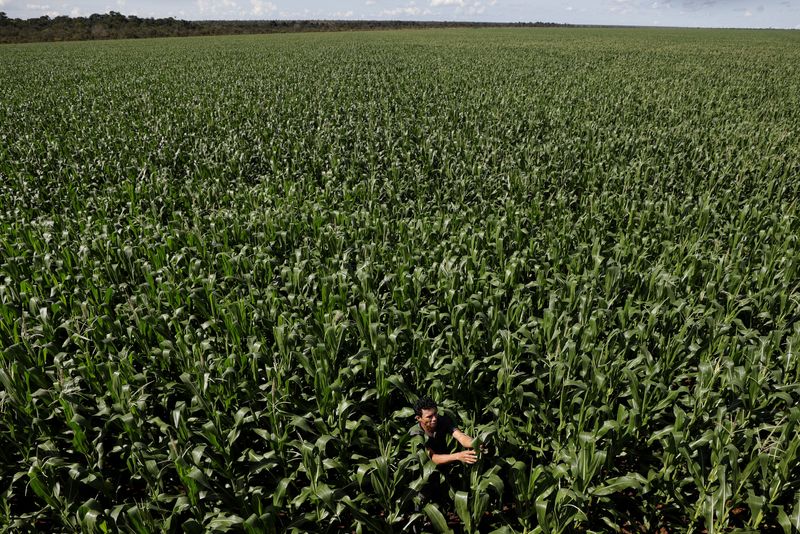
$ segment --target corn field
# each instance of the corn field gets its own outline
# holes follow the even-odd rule
[[[399,532],[403,530],[477,532],[794,532],[800,523],[800,33],[791,31],[608,29],[447,30],[277,35],[0,46],[0,527],[6,531],[89,532]],[[428,393],[464,432],[492,445],[478,464],[455,466],[451,509],[419,502],[418,492],[434,469],[418,438],[409,437],[413,401]]]

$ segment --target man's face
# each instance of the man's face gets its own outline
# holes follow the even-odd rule
[[[422,429],[427,433],[432,433],[435,431],[438,419],[438,411],[437,407],[432,409],[421,409],[421,415],[415,417],[419,423]]]

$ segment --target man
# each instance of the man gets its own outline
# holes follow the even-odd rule
[[[426,396],[417,400],[414,406],[416,424],[408,432],[413,436],[423,436],[428,454],[433,462],[439,466],[456,462],[461,462],[467,464],[473,464],[477,462],[478,458],[472,447],[473,438],[460,431],[449,417],[439,415],[437,404],[430,397]],[[440,468],[429,477],[427,485],[423,488],[422,495],[428,501],[432,500],[442,504],[444,497],[448,492],[442,486],[442,479],[449,473],[449,469]],[[446,439],[449,434],[465,449],[452,454]]]

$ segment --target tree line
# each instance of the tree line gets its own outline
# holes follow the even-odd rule
[[[143,18],[112,11],[106,14],[93,14],[87,17],[49,16],[27,19],[9,18],[5,12],[0,12],[0,43],[138,38],[269,33],[278,32],[366,30],[379,29],[505,26],[513,27],[526,26],[568,26],[560,24],[539,22],[525,23],[436,22],[432,21],[357,21],[335,20],[265,20],[261,21],[225,20],[189,21],[172,18]]]

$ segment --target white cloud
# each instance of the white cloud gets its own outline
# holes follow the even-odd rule
[[[486,9],[486,5],[480,0],[475,0],[471,3],[467,0],[430,0],[430,7],[456,7],[456,13],[471,15],[476,15],[484,13]],[[496,3],[496,0],[491,0],[487,5],[492,6]]]
[[[475,1],[474,3],[466,8],[465,11],[468,15],[473,15],[482,14],[485,10],[485,6],[482,5],[480,1]]]
[[[322,18],[323,14],[321,10],[316,10],[313,12],[307,8],[303,8],[305,9],[292,11],[285,10],[281,10],[278,14],[280,18],[287,19],[301,19],[318,18]]]
[[[205,14],[216,14],[228,11],[236,7],[236,0],[197,0],[196,3],[199,12]]]
[[[613,0],[610,4],[609,9],[612,13],[621,14],[627,14],[631,12],[633,5],[634,7],[635,0]]]
[[[75,17],[79,17],[81,16],[81,12],[79,8],[77,7],[73,7],[71,10],[69,16],[75,18]]]
[[[380,15],[385,17],[404,16],[412,16],[427,15],[432,12],[428,9],[422,9],[416,6],[411,6],[394,8],[392,9],[386,9],[380,12]]]
[[[277,6],[272,2],[268,1],[256,0],[252,0],[250,1],[252,8],[251,13],[256,16],[259,16],[263,14],[271,13],[277,10]]]
[[[40,16],[58,17],[63,14],[52,6],[48,4],[41,4],[29,3],[25,5],[26,9],[31,11],[38,12]]]
[[[375,0],[366,0],[365,5],[370,6],[374,5],[376,3]]]
[[[749,10],[745,10],[744,15],[746,17],[750,17],[752,16],[752,12],[748,9]]]

